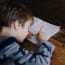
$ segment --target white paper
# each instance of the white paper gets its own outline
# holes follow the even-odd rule
[[[34,17],[34,22],[33,26],[28,30],[35,35],[40,31],[41,27],[43,27],[43,31],[46,36],[47,36],[47,41],[49,39],[58,32],[59,32],[60,28],[60,26],[57,26],[49,23],[36,17]],[[36,45],[37,41],[35,37],[32,37],[32,39],[28,39],[31,41],[35,43]]]

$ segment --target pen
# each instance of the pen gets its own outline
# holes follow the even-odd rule
[[[42,29],[42,25],[38,33],[37,34],[38,36],[39,34]]]

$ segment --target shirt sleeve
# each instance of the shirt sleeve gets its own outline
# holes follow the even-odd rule
[[[32,55],[32,52],[30,52],[24,48],[20,47],[20,45],[18,43],[14,42],[11,44],[10,44],[4,48],[0,51],[0,64],[5,65],[18,65],[23,64],[28,60],[29,60]]]
[[[28,65],[34,65],[32,64],[37,65],[50,65],[50,61],[52,56],[52,54],[55,48],[55,46],[51,43],[47,41],[39,41],[37,50],[33,55],[30,60],[30,63],[26,64],[26,65],[30,64]]]

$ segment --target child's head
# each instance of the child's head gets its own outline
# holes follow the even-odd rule
[[[0,13],[0,34],[3,35],[8,36],[12,36],[16,37],[17,40],[21,42],[22,41],[25,39],[28,34],[28,29],[32,23],[33,21],[33,17],[31,11],[23,5],[17,4],[11,4],[9,5],[4,5],[1,10]]]

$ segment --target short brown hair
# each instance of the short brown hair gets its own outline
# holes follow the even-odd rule
[[[33,17],[32,12],[31,13],[30,9],[28,9],[25,5],[18,3],[13,3],[9,4],[7,6],[7,4],[2,6],[0,9],[1,9],[0,12],[0,30],[3,26],[10,27],[11,25],[11,23],[17,20],[18,20],[20,24],[21,22],[23,26],[25,22],[31,17]]]

